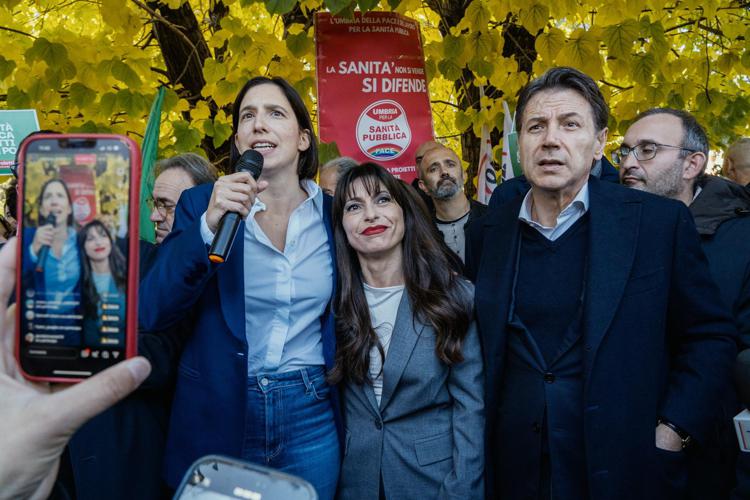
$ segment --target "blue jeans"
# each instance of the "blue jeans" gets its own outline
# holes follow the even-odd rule
[[[302,477],[314,486],[321,500],[334,499],[340,467],[340,450],[329,392],[330,388],[325,380],[325,373],[323,367],[311,367],[285,373],[261,374],[249,377],[246,424],[242,455],[243,459]]]

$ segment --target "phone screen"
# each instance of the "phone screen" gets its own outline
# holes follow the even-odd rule
[[[21,170],[23,189],[19,301],[20,319],[19,357],[23,371],[30,376],[60,379],[86,378],[125,358],[127,353],[129,251],[131,151],[127,143],[117,138],[63,138],[33,138],[27,145]]]
[[[201,459],[191,467],[183,481],[182,486],[175,495],[175,500],[234,500],[238,499],[251,500],[317,500],[317,494],[312,486],[300,478],[271,469],[225,457],[210,456]]]

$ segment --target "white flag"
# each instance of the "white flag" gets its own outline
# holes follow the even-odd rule
[[[497,174],[495,166],[492,160],[492,147],[488,126],[482,125],[481,134],[480,156],[477,175],[478,177],[477,201],[484,204],[488,204],[493,191],[497,185]],[[480,95],[484,97],[483,87],[480,87]]]
[[[504,118],[503,129],[502,171],[502,177],[504,181],[515,177],[513,163],[511,156],[511,142],[515,135],[514,121],[514,117],[510,112],[507,102],[503,101]]]

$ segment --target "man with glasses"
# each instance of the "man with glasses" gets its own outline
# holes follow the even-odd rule
[[[681,498],[685,491],[685,450],[693,441],[704,442],[714,428],[720,402],[719,391],[730,384],[730,369],[736,353],[736,328],[711,279],[690,214],[683,204],[621,187],[590,175],[593,163],[602,157],[607,136],[608,107],[594,80],[573,68],[553,68],[527,85],[518,97],[517,119],[520,160],[531,190],[491,211],[469,230],[467,272],[475,281],[475,309],[485,357],[487,480],[490,498],[507,498],[616,500]]]
[[[171,231],[174,220],[174,210],[181,194],[186,189],[202,184],[215,182],[217,178],[216,169],[205,159],[196,153],[184,153],[158,162],[156,166],[156,178],[153,191],[154,208],[149,219],[155,223],[156,235],[156,243],[160,244]]]
[[[701,246],[707,258],[712,276],[718,285],[721,297],[731,309],[740,332],[740,343],[743,348],[750,348],[750,191],[745,187],[715,176],[705,174],[708,155],[708,141],[705,131],[692,115],[684,111],[666,108],[653,108],[639,115],[626,132],[621,147],[614,152],[613,161],[620,166],[620,177],[624,185],[683,202],[690,210],[701,238]],[[734,464],[737,448],[731,417],[740,410],[732,386],[726,386],[723,407],[724,417],[710,441],[697,446],[690,454],[689,490],[691,498],[728,498],[734,479]]]

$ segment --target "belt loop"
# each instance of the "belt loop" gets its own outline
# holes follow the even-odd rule
[[[313,386],[311,382],[306,368],[301,368],[300,370],[301,376],[307,392],[311,391]]]

